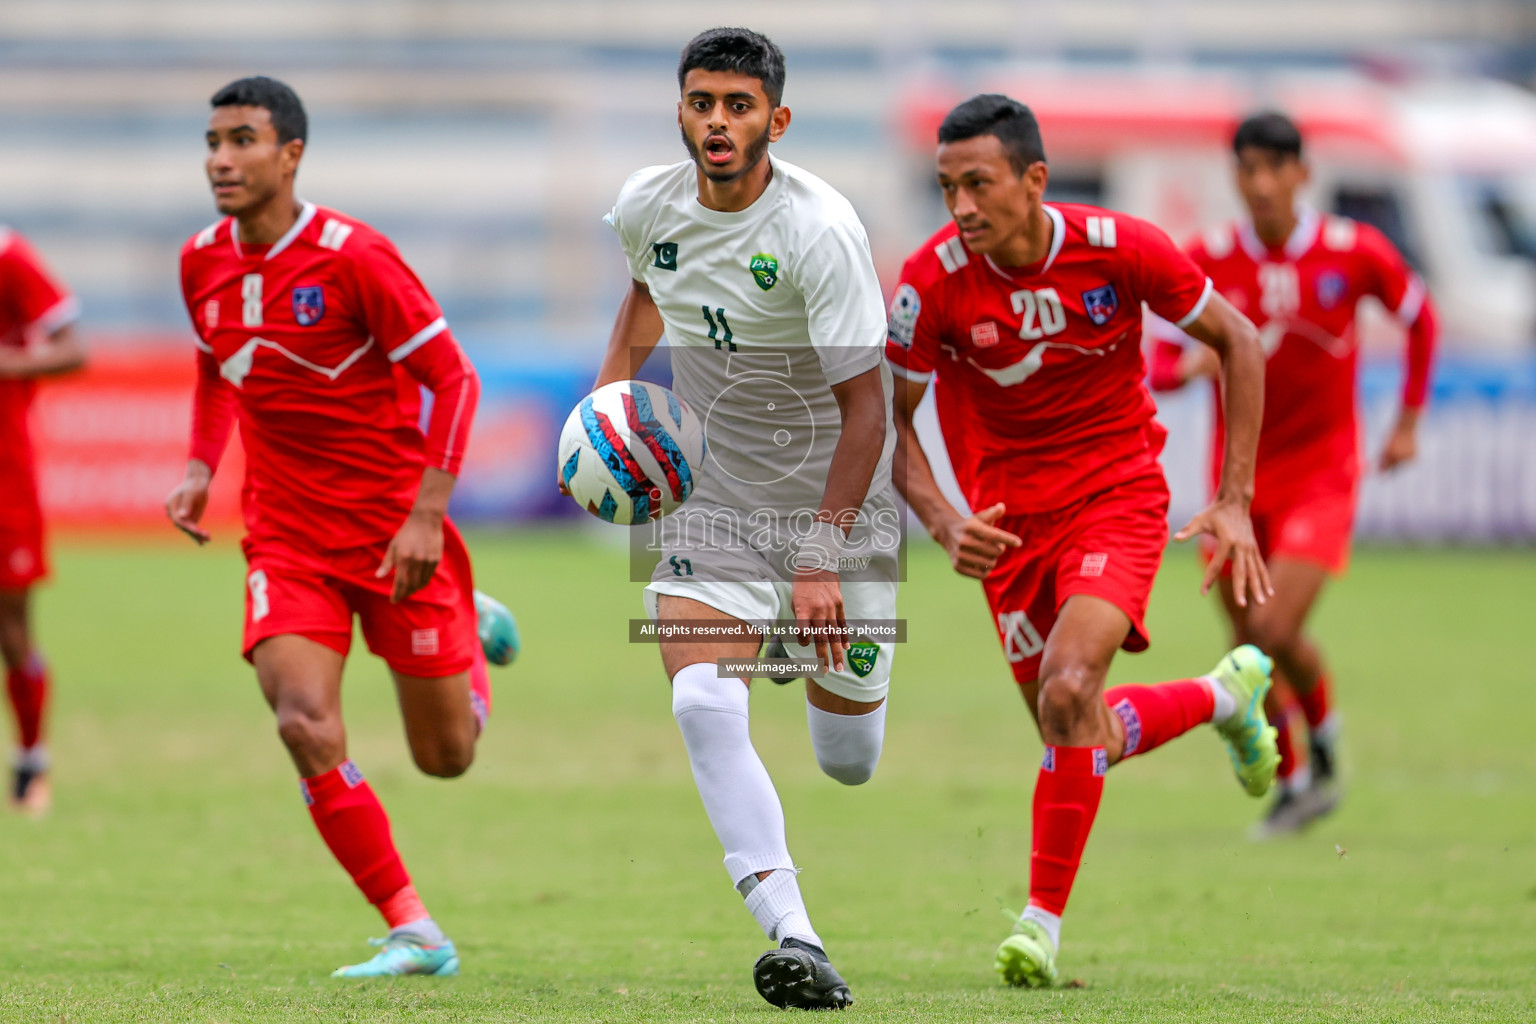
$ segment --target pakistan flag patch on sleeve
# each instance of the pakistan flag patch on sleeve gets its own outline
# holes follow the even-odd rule
[[[875,667],[880,649],[878,645],[861,636],[847,648],[847,660],[854,673],[861,678],[868,677]]]
[[[758,286],[765,291],[771,290],[778,281],[779,262],[775,256],[765,253],[760,253],[753,256],[750,261],[749,267]]]

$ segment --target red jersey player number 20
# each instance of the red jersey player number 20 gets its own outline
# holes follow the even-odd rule
[[[1053,238],[1045,259],[1029,267],[1005,267],[966,248],[953,222],[939,231],[906,263],[894,297],[887,357],[897,375],[916,381],[932,380],[949,456],[967,502],[977,510],[1001,501],[1008,511],[1002,525],[1021,538],[1026,549],[1007,554],[983,582],[1008,656],[1021,683],[1035,679],[1045,639],[1065,598],[1080,589],[1109,599],[1133,621],[1126,649],[1146,648],[1145,604],[1167,537],[1167,493],[1158,459],[1165,436],[1146,386],[1140,344],[1143,302],[1168,320],[1188,325],[1200,316],[1210,298],[1211,282],[1157,227],[1133,217],[1087,206],[1047,203]],[[1114,507],[1085,499],[1106,493],[1125,497]],[[1078,529],[1087,513],[1102,521],[1097,529]],[[1080,540],[1062,549],[1062,531],[1070,529]]]
[[[1239,648],[1209,675],[1153,685],[1104,688],[1115,649],[1146,647],[1145,607],[1167,538],[1168,492],[1158,460],[1164,437],[1143,379],[1142,306],[1188,328],[1221,353],[1233,421],[1226,478],[1218,498],[1180,532],[1212,532],[1256,601],[1269,595],[1247,512],[1262,390],[1262,353],[1256,331],[1218,295],[1204,273],[1157,228],[1134,217],[1093,207],[1042,202],[1049,175],[1037,123],[1028,108],[1004,95],[975,96],[949,112],[939,130],[935,171],[953,222],[932,236],[906,263],[892,305],[887,357],[901,382],[894,401],[902,493],[961,573],[981,580],[1007,661],[1033,713],[1046,749],[1034,792],[1029,905],[995,955],[995,967],[1010,985],[1055,985],[1062,915],[1111,764],[1145,753],[1208,721],[1227,739],[1237,779],[1252,796],[1267,792],[1275,769],[1274,735],[1252,712],[1269,683],[1267,662],[1255,648]],[[973,514],[958,513],[939,492],[913,429],[913,411],[932,380],[948,452]]]

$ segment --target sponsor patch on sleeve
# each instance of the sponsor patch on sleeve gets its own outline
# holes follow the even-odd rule
[[[921,302],[919,294],[910,283],[902,283],[896,290],[891,301],[888,329],[890,339],[904,349],[910,349],[913,343],[916,323],[920,312]]]

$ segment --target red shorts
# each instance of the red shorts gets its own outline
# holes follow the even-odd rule
[[[355,549],[328,555],[326,560],[276,541],[245,539],[248,568],[243,652],[248,661],[256,644],[272,636],[298,634],[346,655],[352,642],[352,615],[356,614],[369,649],[400,673],[423,678],[440,678],[470,670],[480,649],[473,599],[472,569],[466,548],[452,522],[444,522],[444,556],[428,585],[398,604],[391,604],[392,577],[374,578],[386,547]]]
[[[28,522],[0,523],[0,590],[25,590],[46,577],[48,573],[41,518]]]
[[[48,568],[44,543],[43,519],[37,494],[35,477],[29,469],[6,464],[0,470],[0,492],[4,518],[0,518],[0,590],[25,590],[48,575]]]
[[[1144,618],[1155,576],[1168,540],[1167,513],[1170,495],[1160,471],[1142,476],[1083,499],[1063,509],[1003,517],[996,525],[1022,538],[1022,547],[1007,550],[982,583],[1003,647],[1017,682],[1024,685],[1038,678],[1043,649],[1063,604],[1074,594],[1087,594],[1106,600],[1127,614],[1132,626],[1121,647],[1132,652],[1144,650],[1150,645]]]
[[[1347,567],[1351,550],[1353,526],[1357,497],[1356,488],[1331,485],[1316,487],[1284,500],[1256,501],[1250,512],[1259,551],[1267,563],[1277,559],[1293,559],[1318,565],[1335,575],[1342,574]],[[1210,538],[1202,538],[1202,555],[1207,561],[1213,553]],[[1230,561],[1223,569],[1223,575],[1231,575]]]

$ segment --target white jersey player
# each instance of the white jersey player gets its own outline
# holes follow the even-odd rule
[[[824,772],[847,785],[861,784],[873,774],[882,744],[894,625],[899,523],[891,497],[890,377],[882,356],[887,318],[866,235],[847,199],[807,172],[766,155],[791,121],[782,100],[783,54],[763,36],[741,29],[715,29],[687,44],[679,66],[679,122],[691,161],[646,169],[629,178],[608,220],[619,236],[634,278],[616,323],[597,385],[631,378],[666,331],[676,393],[703,418],[709,454],[690,501],[655,525],[661,556],[645,595],[650,616],[686,631],[661,647],[677,719],[706,811],[725,850],[725,868],[763,930],[777,945],[754,964],[754,982],[764,998],[778,1006],[833,1009],[851,1003],[849,989],[828,960],[804,906],[786,843],[782,807],[748,731],[748,671],[726,671],[716,662],[755,659],[763,642],[759,624],[793,621],[800,632],[788,643],[791,656],[822,659],[827,671],[807,680],[807,712],[813,746]]]

